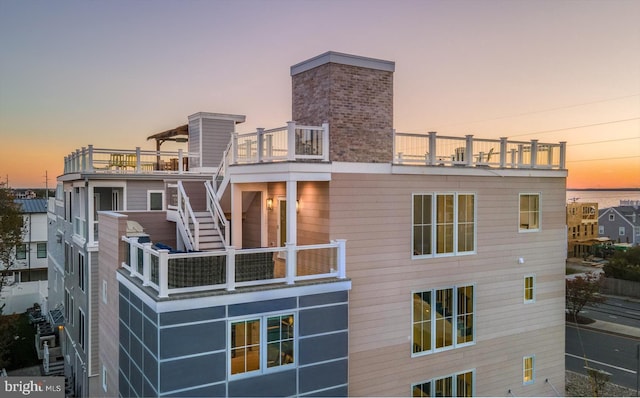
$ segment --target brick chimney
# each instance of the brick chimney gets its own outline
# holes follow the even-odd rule
[[[291,67],[292,85],[292,116],[295,123],[307,125],[320,125],[324,122],[329,122],[330,138],[330,161],[346,162],[391,163],[393,156],[393,73],[395,69],[395,62],[375,59],[333,52],[327,52]]]

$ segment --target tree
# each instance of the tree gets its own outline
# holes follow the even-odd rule
[[[16,248],[22,244],[23,228],[23,217],[19,205],[14,202],[14,198],[10,190],[6,187],[0,185],[0,294],[6,284],[6,280],[8,272],[15,262],[15,258]],[[3,303],[0,307],[0,316],[5,305]]]
[[[636,281],[640,282],[640,246],[636,246],[624,251],[616,252],[609,262],[604,267],[605,274],[607,277],[632,281]]]
[[[579,319],[579,313],[585,305],[591,304],[596,305],[605,301],[605,297],[599,295],[599,293],[601,286],[600,276],[592,272],[588,272],[584,276],[578,275],[571,279],[566,279],[566,305],[568,313],[575,322]]]

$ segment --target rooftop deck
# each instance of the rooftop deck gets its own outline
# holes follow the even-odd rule
[[[565,169],[566,143],[544,143],[537,140],[523,141],[513,141],[506,138],[494,139],[482,139],[467,135],[463,137],[441,136],[434,132],[426,134],[412,134],[393,131],[393,164],[400,165],[488,167],[542,169]],[[224,175],[227,167],[233,165],[267,163],[287,161],[308,162],[330,162],[329,152],[330,138],[329,125],[315,126],[302,126],[290,121],[286,126],[269,130],[259,129],[250,133],[233,133],[226,149],[221,148],[225,155],[216,176]],[[183,174],[189,171],[188,160],[191,155],[182,151],[129,150],[99,149],[89,145],[66,156],[64,173],[160,173]]]

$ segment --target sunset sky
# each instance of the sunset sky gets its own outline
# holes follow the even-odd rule
[[[44,187],[47,172],[51,188],[62,171],[64,155],[89,144],[112,149],[155,148],[146,136],[186,123],[187,116],[200,111],[247,115],[239,131],[283,126],[291,117],[291,89],[290,66],[329,50],[394,61],[394,128],[400,132],[436,132],[446,136],[472,134],[479,138],[538,139],[543,142],[567,141],[568,188],[640,188],[640,0],[558,1],[543,0],[495,1],[405,1],[211,1],[65,1],[0,0],[0,182],[8,177],[11,187]]]

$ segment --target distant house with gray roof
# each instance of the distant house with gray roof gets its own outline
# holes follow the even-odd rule
[[[620,200],[620,206],[607,208],[600,210],[598,219],[599,231],[599,236],[608,236],[612,241],[620,243],[628,243],[634,246],[640,245],[640,201],[634,200]]]

